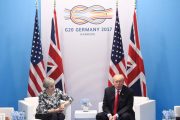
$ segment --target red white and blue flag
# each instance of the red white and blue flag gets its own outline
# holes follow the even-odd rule
[[[134,11],[133,22],[131,32],[129,44],[128,58],[127,63],[127,73],[128,81],[127,85],[133,90],[134,96],[147,96],[146,85],[145,72],[144,67],[143,60],[140,48],[140,42],[138,32],[137,20],[136,15],[136,10]]]
[[[118,10],[116,13],[116,17],[115,26],[113,40],[111,55],[111,57],[109,69],[109,73],[108,86],[112,86],[113,84],[113,76],[117,74],[122,74],[124,76],[125,84],[127,84],[126,66],[125,64],[124,53],[122,39],[121,35],[120,24],[118,14]]]
[[[39,29],[38,16],[38,12],[36,9],[36,13],[34,27],[33,39],[32,43],[31,56],[30,67],[29,76],[28,91],[28,95],[26,96],[31,97],[33,97],[38,96],[41,91],[43,90],[43,86],[42,85],[45,78],[46,77],[44,63],[43,59],[42,48],[41,43]]]
[[[61,54],[59,40],[58,32],[57,21],[56,12],[54,9],[54,18],[52,18],[51,34],[51,38],[49,50],[48,56],[47,71],[47,77],[50,77],[54,79],[55,80],[55,84],[56,88],[58,88],[64,92],[66,92],[65,87],[64,75],[63,66],[62,56]]]

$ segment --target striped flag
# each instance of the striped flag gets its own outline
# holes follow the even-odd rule
[[[60,48],[58,32],[57,21],[56,15],[56,11],[54,9],[54,18],[52,18],[51,35],[51,39],[50,44],[48,57],[47,70],[47,76],[53,78],[55,80],[56,88],[58,88],[64,92],[66,93],[64,78],[63,64]]]
[[[131,32],[129,44],[128,58],[127,63],[127,68],[128,84],[127,84],[132,90],[133,88],[134,96],[147,96],[146,86],[146,82],[145,75],[144,66],[141,52],[140,47],[140,42],[138,32],[137,20],[136,15],[136,10],[134,11],[133,22]]]
[[[125,62],[124,56],[123,45],[121,35],[120,24],[118,14],[118,10],[116,13],[116,19],[114,33],[113,42],[111,54],[111,57],[109,69],[109,73],[108,86],[112,86],[113,84],[113,76],[117,74],[122,74],[124,76],[125,84],[127,83],[126,67]]]
[[[33,97],[38,96],[39,94],[43,89],[43,88],[42,84],[45,78],[46,74],[45,75],[45,70],[43,58],[42,49],[41,43],[39,30],[38,17],[38,12],[36,9],[36,13],[34,27],[33,39],[32,43],[31,56],[30,67],[29,76],[28,91],[28,95],[26,96]]]

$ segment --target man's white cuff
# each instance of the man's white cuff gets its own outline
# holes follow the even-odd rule
[[[110,115],[112,116],[110,113],[108,114],[107,115],[108,119]]]
[[[116,114],[118,120],[119,116],[116,112]]]

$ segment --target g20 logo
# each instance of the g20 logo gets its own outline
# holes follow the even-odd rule
[[[66,9],[63,11],[69,15],[64,16],[65,20],[70,20],[76,24],[80,25],[88,23],[95,24],[99,24],[103,23],[106,19],[112,19],[113,15],[108,15],[108,14],[113,12],[112,8],[106,9],[103,7],[99,5],[94,5],[90,7],[88,7],[81,5],[79,5],[74,7],[70,10]]]

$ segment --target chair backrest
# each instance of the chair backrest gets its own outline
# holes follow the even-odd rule
[[[98,111],[99,113],[104,111],[102,109],[103,103],[103,102],[99,102],[98,107]]]
[[[0,108],[0,113],[5,113],[6,118],[7,117],[10,117],[11,112],[15,111],[14,110],[14,108],[12,107],[4,107]]]
[[[134,102],[133,109],[135,112],[135,107],[134,106],[138,104],[142,103],[149,100],[149,98],[147,97],[142,97],[134,96]]]
[[[39,100],[38,102],[39,98],[37,97],[27,97],[29,98],[25,98],[24,101],[32,105],[33,105],[33,117],[36,113],[36,109],[38,105]]]

